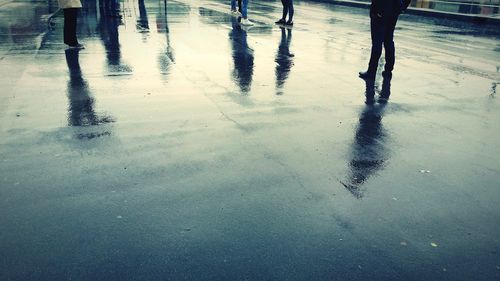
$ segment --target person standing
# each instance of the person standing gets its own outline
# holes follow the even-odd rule
[[[252,22],[248,20],[248,1],[250,0],[238,0],[239,12],[240,14],[241,12],[241,18],[242,16],[241,23],[242,25],[246,25],[249,26],[254,24]],[[236,0],[231,0],[231,10],[235,15],[238,11],[236,9]]]
[[[293,26],[293,17],[294,13],[293,0],[281,0],[283,7],[283,9],[282,18],[274,23],[278,24]],[[288,14],[288,20],[287,22],[286,18]]]
[[[85,47],[78,42],[77,36],[76,34],[78,9],[82,7],[80,0],[58,0],[59,8],[63,9],[64,15],[64,43],[68,45],[71,48],[83,49]]]
[[[412,0],[371,0],[370,16],[371,38],[372,42],[371,53],[368,70],[364,72],[359,72],[359,77],[363,79],[374,79],[377,71],[378,64],[382,51],[383,46],[385,50],[385,60],[386,62],[383,74],[384,77],[391,78],[395,62],[395,47],[393,39],[395,27],[399,16],[402,11],[406,10],[411,1]]]

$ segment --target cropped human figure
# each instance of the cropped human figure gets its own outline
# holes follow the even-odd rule
[[[83,49],[85,47],[79,43],[77,37],[76,33],[77,29],[77,23],[78,9],[82,8],[82,4],[81,4],[80,0],[58,0],[59,8],[63,9],[64,17],[64,35],[63,39],[65,44],[66,44],[71,48]]]
[[[359,77],[365,79],[374,79],[377,71],[378,64],[382,51],[382,46],[385,50],[385,61],[386,61],[383,74],[384,77],[391,77],[395,62],[395,56],[394,31],[400,13],[406,9],[411,1],[409,0],[371,0],[370,16],[371,36],[372,43],[370,60],[367,71],[359,73]]]
[[[294,8],[293,4],[293,0],[281,0],[283,7],[283,9],[282,18],[275,22],[276,24],[280,24],[292,26],[293,24]],[[288,14],[288,20],[286,20],[287,16]]]
[[[248,20],[248,1],[250,0],[238,0],[238,11],[236,8],[236,0],[231,0],[231,9],[232,13],[236,15],[240,15],[240,13],[242,18],[241,20],[241,24],[249,26],[254,24],[252,22]]]

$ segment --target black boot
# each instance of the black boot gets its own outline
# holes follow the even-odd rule
[[[367,71],[365,72],[359,72],[359,77],[365,80],[374,80],[375,78],[375,74],[376,74],[375,72]]]

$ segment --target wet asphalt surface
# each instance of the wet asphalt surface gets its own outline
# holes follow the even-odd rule
[[[62,43],[62,17],[55,17],[52,29],[47,29],[46,16],[55,10],[56,2],[0,2],[0,228],[0,280],[486,280],[500,279],[500,129],[500,114],[496,87],[500,82],[500,32],[498,27],[403,15],[396,31],[397,58],[389,104],[364,104],[365,83],[356,74],[367,66],[369,51],[369,23],[366,10],[340,6],[297,2],[294,29],[282,29],[272,24],[282,13],[279,1],[250,1],[250,17],[257,25],[243,29],[228,12],[228,1],[187,0],[163,1],[122,1],[123,20],[103,16],[97,1],[86,1],[80,14],[78,35],[86,50],[67,50]],[[383,85],[379,75],[374,83],[378,93]]]

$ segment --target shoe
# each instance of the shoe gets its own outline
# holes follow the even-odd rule
[[[241,20],[241,24],[247,26],[255,25],[250,21],[250,20],[242,18],[244,19]]]
[[[282,25],[286,24],[286,21],[284,19],[281,19],[277,21],[276,20],[275,24],[284,24]]]
[[[293,26],[293,21],[288,21],[284,24],[288,26]]]
[[[231,13],[235,16],[241,16],[242,15],[239,11],[235,10],[231,10]]]
[[[359,77],[366,80],[374,80],[375,78],[375,73],[372,73],[368,71],[364,72],[359,72]]]
[[[69,45],[69,48],[72,49],[85,49],[84,45],[77,43],[79,44],[73,45]]]

